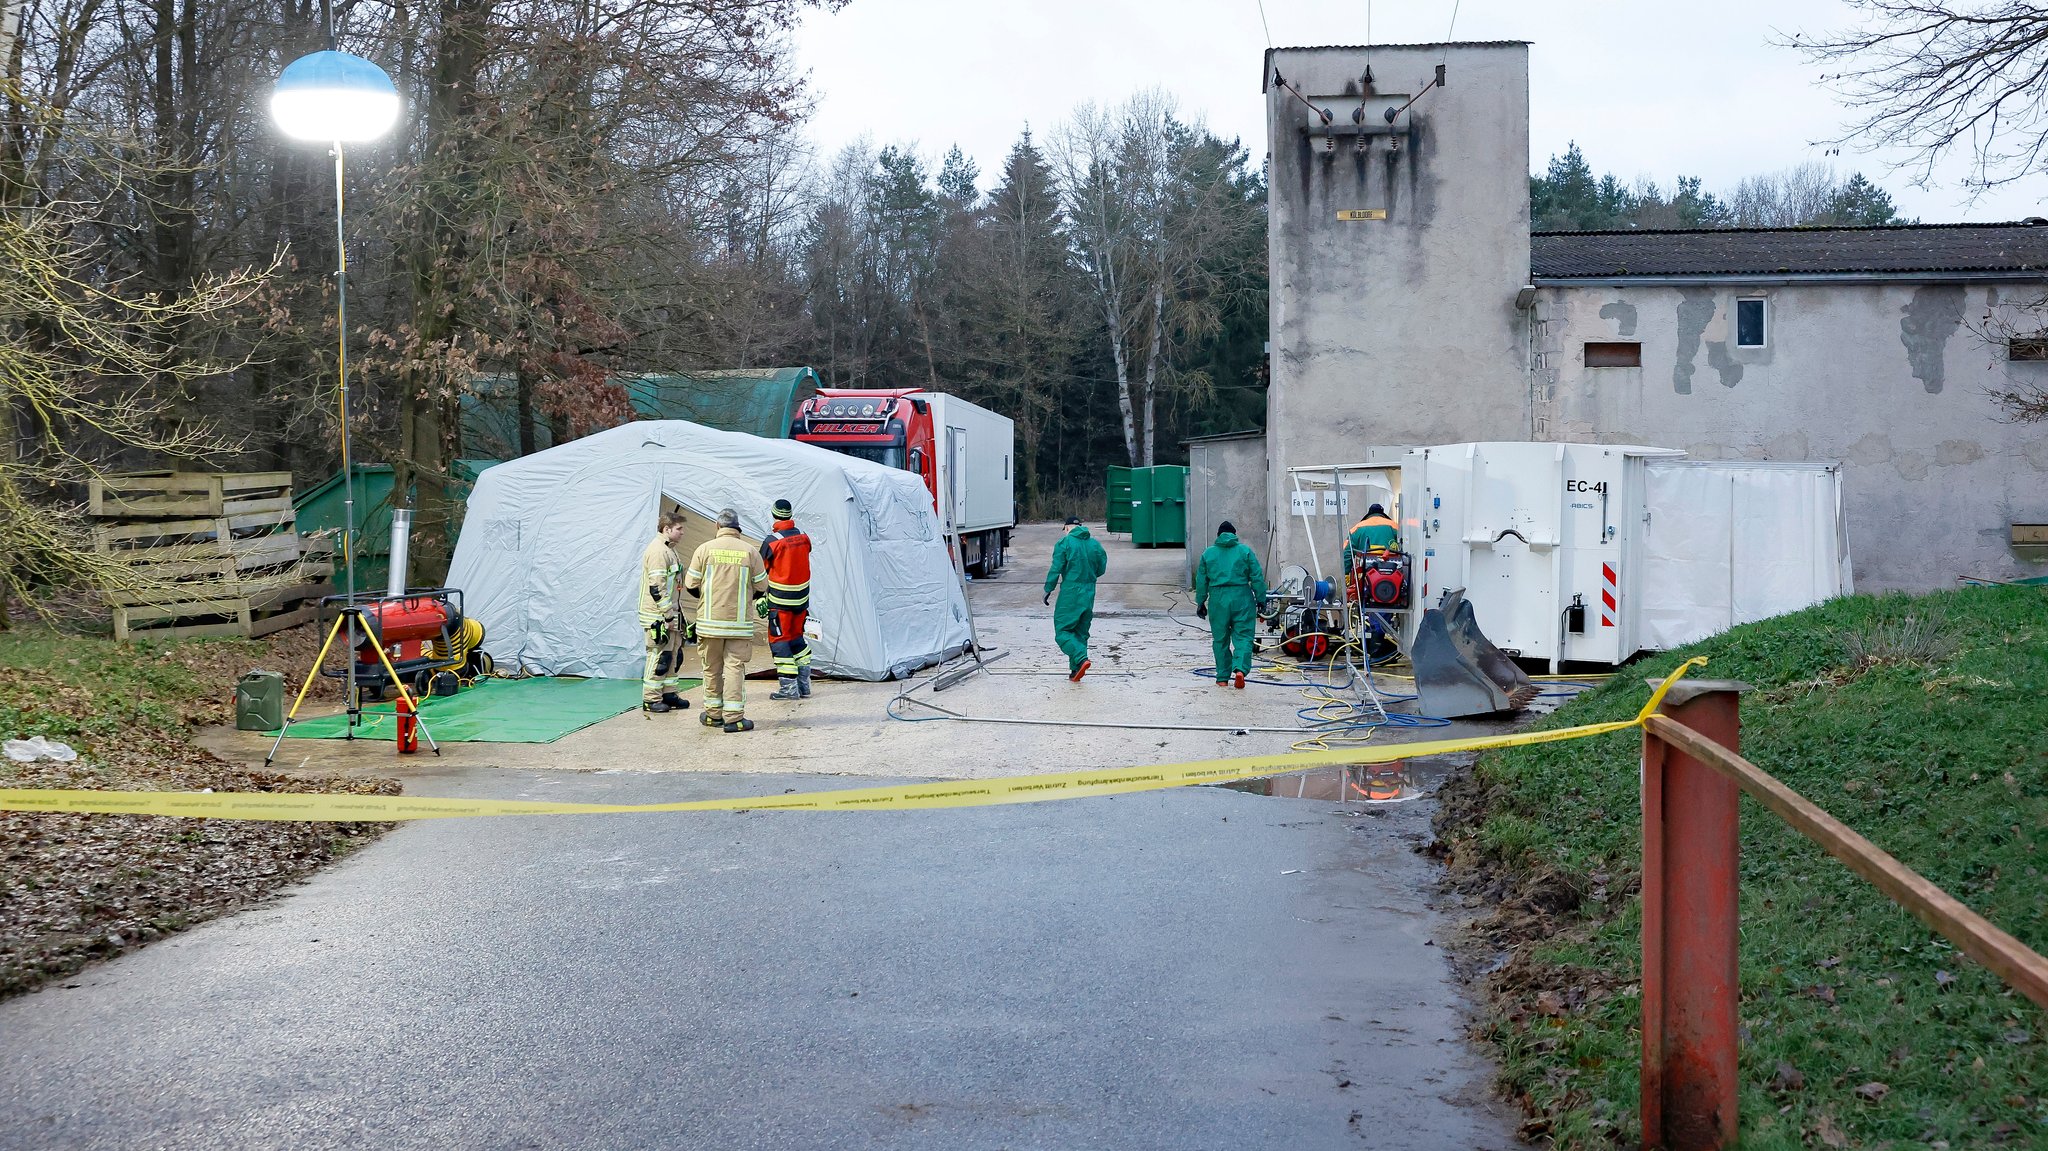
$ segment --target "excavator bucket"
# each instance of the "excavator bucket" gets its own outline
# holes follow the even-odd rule
[[[1419,709],[1426,715],[1446,718],[1494,713],[1522,709],[1537,696],[1538,689],[1515,663],[1487,639],[1477,625],[1475,611],[1460,589],[1446,590],[1437,607],[1426,610],[1410,655],[1416,679]]]

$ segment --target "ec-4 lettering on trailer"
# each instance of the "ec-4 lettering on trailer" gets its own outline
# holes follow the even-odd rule
[[[1565,491],[1574,493],[1595,492],[1605,494],[1608,490],[1608,484],[1604,481],[1595,483],[1583,480],[1566,480],[1564,484]]]

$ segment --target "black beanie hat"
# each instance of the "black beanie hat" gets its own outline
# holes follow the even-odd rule
[[[1235,534],[1235,529],[1234,525],[1231,521],[1225,520],[1220,523],[1218,529],[1218,534]]]
[[[789,519],[793,517],[793,507],[788,499],[777,499],[772,506],[772,514],[775,519]]]

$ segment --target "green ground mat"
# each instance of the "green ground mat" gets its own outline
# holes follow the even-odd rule
[[[454,696],[428,699],[422,706],[422,719],[436,741],[446,742],[550,743],[572,732],[637,708],[642,700],[640,680],[537,677],[517,680],[488,679]],[[393,739],[396,732],[393,701],[369,706],[353,734],[360,739]],[[299,719],[290,725],[289,738],[340,739],[348,735],[344,714]],[[675,690],[684,691],[699,685],[700,679],[681,679]]]

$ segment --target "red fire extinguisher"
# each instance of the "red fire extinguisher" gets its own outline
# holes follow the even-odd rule
[[[401,693],[395,705],[396,723],[396,744],[398,754],[412,754],[418,751],[417,719],[409,695]]]

